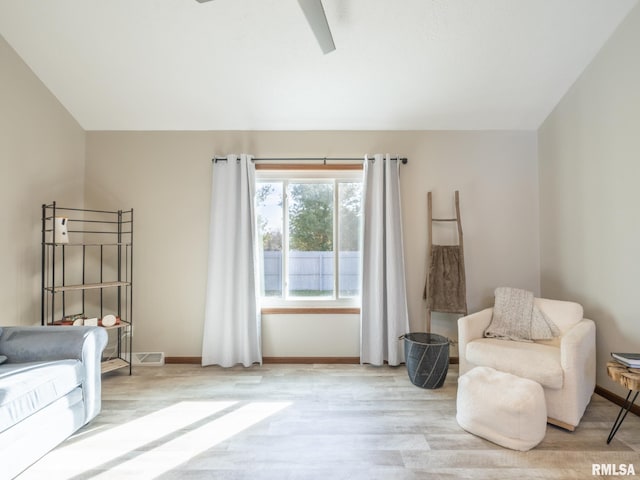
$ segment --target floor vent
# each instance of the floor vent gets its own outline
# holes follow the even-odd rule
[[[133,357],[133,365],[148,366],[161,366],[165,364],[164,359],[165,357],[164,352],[134,352]]]

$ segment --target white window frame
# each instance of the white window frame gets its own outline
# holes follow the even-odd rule
[[[363,182],[363,170],[283,170],[256,170],[256,185],[263,182],[276,181],[283,182],[283,244],[282,297],[261,297],[261,307],[268,308],[274,307],[295,308],[340,308],[361,307],[361,296],[347,297],[339,297],[339,257],[338,253],[339,225],[338,217],[339,209],[339,193],[337,183]],[[333,180],[334,190],[333,240],[334,250],[334,297],[315,297],[311,298],[287,297],[288,261],[289,240],[288,210],[287,188],[289,183],[317,183],[323,180]],[[264,282],[262,271],[260,281]],[[260,234],[256,228],[256,236]]]

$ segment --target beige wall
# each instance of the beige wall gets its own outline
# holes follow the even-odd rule
[[[41,205],[55,200],[68,206],[83,205],[84,185],[85,132],[23,62],[0,35],[0,203],[2,211],[2,226],[0,232],[0,308],[1,314],[0,325],[26,325],[40,323],[40,231]]]
[[[436,215],[453,215],[453,190],[460,189],[466,250],[469,309],[476,310],[493,303],[493,288],[500,285],[518,286],[539,292],[539,267],[537,141],[535,132],[87,132],[86,204],[106,208],[135,208],[134,319],[135,317],[135,351],[163,351],[169,356],[199,356],[201,352],[202,328],[206,275],[211,165],[210,159],[215,154],[248,152],[258,156],[360,156],[365,153],[390,152],[409,157],[409,164],[403,166],[401,175],[404,215],[409,307],[412,330],[424,331],[424,304],[422,297],[426,264],[426,192],[434,190]],[[264,354],[268,356],[298,356],[305,352],[311,356],[358,356],[358,316],[337,317],[324,322],[322,317],[268,317],[264,319]],[[455,319],[435,315],[433,331],[456,338]],[[312,334],[300,335],[301,322],[322,322]],[[437,238],[446,238],[449,232],[437,231]]]
[[[597,323],[597,385],[620,393],[624,392],[607,378],[605,365],[611,351],[640,351],[640,306],[637,293],[640,276],[640,188],[640,57],[637,50],[640,45],[640,6],[635,8],[562,100],[539,130],[539,146],[541,217],[541,289],[544,296],[578,301],[585,306],[585,315]]]

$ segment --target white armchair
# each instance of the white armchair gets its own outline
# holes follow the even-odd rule
[[[593,321],[583,318],[583,307],[573,302],[536,298],[533,303],[541,310],[557,325],[561,332],[561,336],[547,341],[522,342],[483,337],[484,331],[491,322],[493,309],[489,308],[458,319],[459,361],[459,374],[462,375],[476,366],[486,366],[538,382],[543,387],[547,409],[548,423],[573,431],[580,421],[595,389],[595,325]]]

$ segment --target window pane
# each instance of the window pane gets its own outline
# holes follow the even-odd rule
[[[289,237],[288,276],[288,291],[290,297],[332,297],[334,285],[333,220],[333,183],[290,183],[288,191]]]
[[[265,296],[282,297],[282,278],[283,212],[283,182],[258,182],[256,186],[256,212],[260,238],[262,239],[263,271],[263,287]]]
[[[361,234],[360,236],[362,217],[361,213],[362,195],[362,184],[355,182],[338,183],[339,207],[338,218],[339,226],[338,230],[339,234],[338,244],[339,256],[339,297],[354,297],[360,295],[360,271]]]

